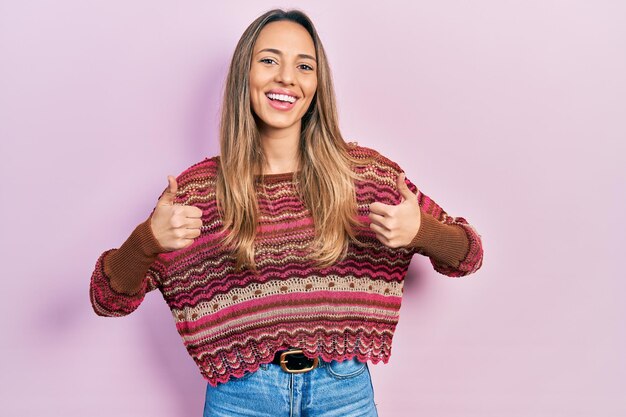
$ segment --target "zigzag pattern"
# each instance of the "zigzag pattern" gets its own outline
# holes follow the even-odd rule
[[[317,268],[307,258],[307,246],[314,238],[314,226],[308,211],[297,195],[292,174],[266,175],[258,191],[260,218],[256,247],[257,274],[246,270],[235,272],[233,256],[219,246],[221,223],[215,198],[216,176],[220,161],[215,157],[195,164],[179,176],[176,204],[195,205],[203,211],[202,235],[188,248],[160,255],[148,274],[143,290],[134,295],[115,293],[104,273],[100,257],[92,281],[91,301],[98,315],[123,316],[137,308],[147,291],[158,287],[171,310],[178,331],[188,351],[209,383],[215,385],[258,369],[261,364],[270,362],[276,350],[290,346],[302,348],[309,357],[318,356],[327,361],[356,358],[362,361],[388,362],[392,339],[398,321],[405,274],[416,248],[388,248],[378,241],[367,225],[358,231],[359,245],[350,245],[347,258],[328,268]],[[362,220],[367,220],[370,203],[377,201],[387,204],[397,204],[402,200],[396,187],[396,179],[401,170],[396,164],[370,149],[357,146],[351,150],[352,155],[361,159],[374,157],[374,163],[354,168],[360,179],[356,181],[357,209]],[[470,248],[467,257],[457,269],[433,261],[435,269],[450,276],[462,276],[479,268],[482,261],[480,238],[464,219],[450,217],[431,199],[419,192],[418,200],[424,211],[445,223],[462,225],[469,234]],[[409,181],[409,188],[415,192],[417,188]]]

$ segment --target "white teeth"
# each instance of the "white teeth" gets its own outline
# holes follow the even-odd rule
[[[267,97],[273,100],[285,101],[290,103],[294,103],[296,100],[296,98],[292,96],[281,94],[269,93],[268,92]]]

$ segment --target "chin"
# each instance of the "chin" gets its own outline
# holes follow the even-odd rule
[[[273,129],[286,129],[290,128],[299,123],[303,119],[287,120],[278,120],[274,118],[263,118],[255,116],[255,118],[259,127],[265,127]]]

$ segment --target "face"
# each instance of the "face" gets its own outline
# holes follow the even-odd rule
[[[302,118],[309,107],[317,89],[317,69],[314,43],[306,29],[299,24],[289,21],[278,21],[267,24],[261,31],[254,46],[249,76],[250,97],[252,108],[257,117],[261,131],[291,129],[299,133]]]

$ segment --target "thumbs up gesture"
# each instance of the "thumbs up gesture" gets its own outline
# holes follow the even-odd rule
[[[421,214],[418,202],[417,195],[411,192],[405,182],[405,173],[398,175],[397,186],[403,200],[397,205],[389,205],[378,202],[371,203],[369,206],[370,211],[369,218],[371,221],[370,227],[376,234],[377,239],[387,246],[393,248],[405,246],[409,244],[417,234],[421,224]]]
[[[174,201],[177,190],[177,184],[176,179],[172,176],[168,176],[168,186],[158,201],[154,211],[151,217],[151,228],[154,236],[163,249],[170,251],[184,248],[192,244],[195,238],[197,238],[200,234],[202,223],[201,217],[203,212],[198,208],[193,206],[174,205]]]

